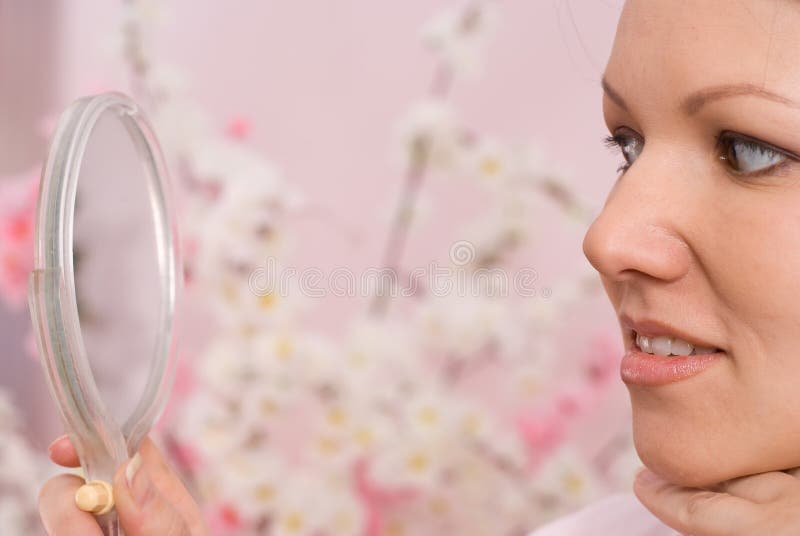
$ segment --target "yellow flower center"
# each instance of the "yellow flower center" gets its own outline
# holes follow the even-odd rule
[[[418,452],[410,456],[408,460],[408,466],[412,471],[419,472],[423,472],[427,468],[429,463],[427,456],[423,453]]]
[[[304,520],[301,514],[297,512],[290,512],[284,520],[284,526],[287,531],[292,532],[298,532],[303,529],[304,524]]]
[[[261,309],[269,309],[273,307],[277,301],[273,293],[267,293],[258,297],[258,304]]]
[[[267,484],[259,486],[256,490],[256,497],[259,501],[264,502],[269,502],[274,498],[276,493],[274,488]]]
[[[342,408],[336,407],[329,410],[327,418],[330,423],[336,426],[341,426],[345,424],[347,420],[347,414]]]
[[[572,493],[579,493],[584,487],[584,482],[582,478],[578,475],[572,472],[567,472],[563,477],[563,483],[566,490]]]
[[[438,419],[438,413],[434,407],[427,406],[420,409],[418,413],[418,417],[421,422],[425,424],[431,425],[436,423]]]
[[[500,171],[502,167],[501,163],[499,159],[493,156],[489,156],[484,158],[481,163],[480,167],[481,171],[484,175],[491,176],[497,175]]]
[[[275,350],[275,354],[281,359],[286,359],[292,356],[293,350],[293,345],[291,339],[287,337],[281,337],[276,341]]]

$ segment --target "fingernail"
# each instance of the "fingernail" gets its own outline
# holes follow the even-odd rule
[[[132,487],[134,477],[139,470],[141,466],[141,455],[137,452],[129,461],[126,468],[125,474],[127,483],[129,488]]]
[[[145,469],[142,468],[142,460],[140,454],[136,453],[130,460],[126,468],[125,474],[127,483],[133,497],[137,504],[142,505],[145,501],[147,496],[150,492],[151,485]]]
[[[48,447],[48,453],[51,453],[55,445],[66,438],[68,438],[68,434],[63,434],[51,442],[51,443]]]

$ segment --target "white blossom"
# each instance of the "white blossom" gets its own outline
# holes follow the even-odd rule
[[[174,162],[177,157],[190,157],[195,153],[193,148],[204,140],[212,130],[212,121],[208,114],[204,112],[200,106],[187,95],[180,98],[172,98],[162,104],[149,115],[154,128],[158,133],[159,142],[169,159]]]
[[[498,12],[490,1],[466,2],[459,6],[445,10],[432,19],[423,27],[422,34],[423,43],[434,53],[438,60],[454,74],[469,77],[475,77],[481,73],[486,48],[491,34],[498,22]]]
[[[495,138],[485,136],[467,146],[462,157],[461,167],[462,173],[468,177],[475,177],[482,185],[496,189],[508,187],[508,182],[515,178],[518,173],[513,149],[504,144]]]
[[[286,272],[294,238],[288,217],[305,203],[272,163],[240,140],[226,138],[197,104],[182,94],[188,90],[178,73],[152,61],[143,85],[160,98],[153,117],[163,146],[187,184],[181,201],[183,229],[193,247],[189,264],[194,277],[190,290],[216,321],[197,357],[198,386],[181,407],[174,431],[180,440],[196,448],[200,461],[196,477],[202,496],[211,504],[235,504],[243,535],[256,535],[259,521],[270,520],[270,534],[284,536],[363,535],[365,516],[352,475],[355,462],[367,464],[369,484],[383,491],[414,491],[407,497],[385,507],[387,533],[480,535],[518,533],[538,521],[537,497],[555,495],[563,509],[587,501],[603,488],[592,467],[570,448],[562,448],[532,476],[527,472],[529,449],[507,417],[550,393],[545,387],[560,379],[554,325],[566,308],[582,300],[582,288],[565,280],[546,301],[538,295],[515,304],[510,285],[506,295],[491,295],[492,285],[429,289],[383,316],[354,316],[341,331],[328,336],[305,326],[303,314],[313,308],[293,277],[286,286],[268,286]],[[476,256],[464,263],[453,258],[450,284],[469,284],[479,257],[513,249],[532,234],[531,216],[542,201],[539,180],[554,177],[538,144],[518,145],[470,131],[442,94],[413,105],[398,126],[398,149],[406,173],[444,175],[480,186],[486,211],[466,230]],[[442,13],[425,27],[422,37],[434,54],[444,83],[479,73],[488,39],[499,18],[493,2],[474,2]],[[462,386],[456,371],[487,363],[497,365],[496,391],[489,402]],[[423,202],[407,207],[406,218],[413,221],[436,208]],[[505,270],[504,257],[492,261]]]
[[[413,169],[423,163],[428,171],[445,171],[453,169],[459,164],[465,136],[465,131],[450,104],[440,99],[427,99],[414,104],[398,126],[399,147],[402,155],[401,161],[405,169]]]
[[[595,470],[574,445],[564,444],[554,453],[548,457],[536,473],[534,485],[537,489],[545,490],[549,493],[554,494],[559,498],[559,507],[565,511],[572,510],[597,498],[600,491],[598,479]]]
[[[482,353],[507,352],[514,353],[520,341],[519,334],[515,332],[515,324],[511,316],[510,303],[505,299],[475,295],[472,290],[463,293],[455,289],[463,282],[452,281],[453,291],[431,296],[419,307],[414,321],[421,337],[422,348],[435,355],[463,358],[474,358]],[[463,286],[472,286],[475,282],[471,274],[465,273]]]
[[[448,456],[448,444],[439,438],[428,435],[417,435],[409,434],[403,436],[402,441],[397,441],[388,445],[373,462],[371,475],[375,481],[386,486],[411,487],[427,492],[434,490],[441,476]]]

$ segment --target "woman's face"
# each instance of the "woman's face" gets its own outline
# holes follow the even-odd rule
[[[625,147],[624,158],[631,166],[618,177],[601,212],[584,237],[584,252],[599,274],[618,315],[658,321],[726,352],[723,358],[696,376],[655,386],[626,382],[632,401],[634,441],[644,465],[677,484],[705,487],[737,476],[800,466],[800,179],[800,0],[629,0],[625,4],[604,78],[603,114],[608,128]],[[689,97],[701,90],[707,98]],[[626,349],[631,344],[623,327]]]

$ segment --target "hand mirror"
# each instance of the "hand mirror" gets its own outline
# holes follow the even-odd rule
[[[42,172],[35,227],[34,269],[29,280],[29,302],[39,353],[51,393],[67,431],[77,451],[87,482],[75,498],[80,507],[95,514],[105,535],[121,535],[110,486],[116,469],[134,454],[159,415],[167,399],[176,357],[173,320],[180,272],[166,166],[154,133],[138,105],[122,93],[111,92],[76,100],[59,118]]]

